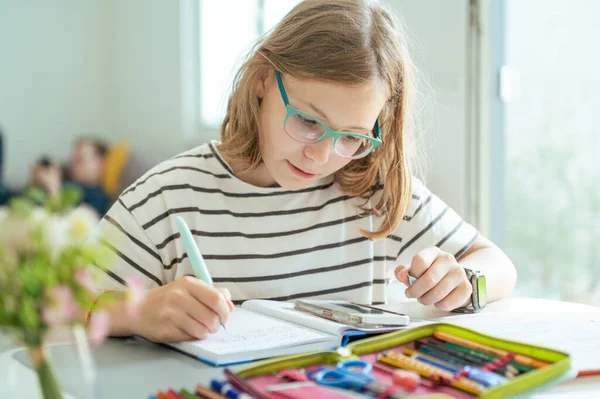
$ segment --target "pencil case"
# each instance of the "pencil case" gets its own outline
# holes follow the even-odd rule
[[[422,378],[423,383],[411,391],[405,391],[405,398],[471,398],[478,397],[488,399],[504,398],[533,390],[570,377],[571,359],[567,353],[534,345],[497,338],[455,325],[443,323],[436,323],[385,334],[356,341],[335,351],[320,351],[268,359],[238,369],[236,373],[226,373],[231,384],[238,389],[258,398],[275,398],[270,393],[273,387],[284,383],[281,378],[281,370],[296,370],[305,373],[310,373],[325,367],[335,367],[340,361],[357,358],[373,363],[377,363],[377,357],[385,352],[401,353],[406,349],[416,349],[416,344],[429,343],[442,333],[447,334],[508,352],[508,359],[504,359],[505,367],[512,363],[521,369],[519,373],[499,385],[488,387],[476,394],[467,392],[448,385],[448,381],[441,381],[439,375],[432,379]],[[372,369],[372,375],[378,383],[393,387],[392,370],[384,371],[382,367]],[[534,359],[539,364],[545,364],[537,368],[529,367],[513,362],[516,355]]]

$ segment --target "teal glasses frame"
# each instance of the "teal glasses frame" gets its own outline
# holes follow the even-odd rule
[[[333,150],[339,155],[346,158],[359,159],[367,156],[378,146],[382,144],[381,135],[381,131],[378,117],[376,121],[374,129],[375,133],[375,137],[371,137],[363,134],[347,132],[338,132],[330,128],[321,120],[313,116],[296,109],[289,104],[289,100],[282,81],[281,75],[279,71],[275,71],[278,86],[281,96],[286,108],[287,114],[284,121],[284,131],[288,119],[292,116],[296,114],[308,119],[313,120],[321,125],[325,128],[325,133],[317,139],[313,141],[309,141],[306,143],[315,143],[323,140],[329,137],[333,137]],[[368,152],[355,157],[351,157],[340,154],[336,151],[336,143],[339,137],[350,136],[364,138],[372,142],[372,146]],[[297,139],[290,135],[291,138]]]

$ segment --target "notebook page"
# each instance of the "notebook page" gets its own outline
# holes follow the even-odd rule
[[[446,322],[455,324],[494,336],[563,351],[571,355],[573,369],[580,370],[600,369],[600,310],[599,312],[579,313],[528,312],[518,313],[485,313],[438,318],[435,322]]]
[[[283,302],[264,300],[250,300],[245,302],[241,305],[245,308],[281,319],[312,328],[335,335],[342,335],[348,326],[329,320],[300,312],[294,309],[294,303],[290,302]]]
[[[331,339],[330,335],[291,324],[240,308],[236,308],[230,315],[229,320],[226,324],[227,332],[221,328],[217,333],[211,334],[203,340],[191,342],[190,344],[206,351],[220,355],[231,354],[293,346],[314,342]]]

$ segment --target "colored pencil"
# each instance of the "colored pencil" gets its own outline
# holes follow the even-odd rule
[[[439,331],[434,332],[434,337],[447,342],[451,342],[487,353],[502,357],[507,356],[510,352],[476,342]],[[536,368],[542,368],[550,365],[550,363],[519,354],[516,354],[514,358],[515,362]]]
[[[453,379],[453,374],[425,363],[411,358],[402,354],[393,352],[385,352],[384,355],[380,355],[377,360],[384,363],[400,368],[416,372],[426,378],[431,378],[438,376],[446,379],[450,381],[450,386],[475,395],[480,395],[484,392],[484,388],[480,385],[464,377],[457,379]]]

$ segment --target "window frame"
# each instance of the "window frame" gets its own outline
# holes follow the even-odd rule
[[[199,0],[180,0],[180,40],[181,58],[180,73],[182,128],[186,142],[190,144],[200,144],[219,137],[220,133],[220,123],[215,124],[209,123],[202,117],[202,78],[201,57],[202,53],[201,38],[201,6]],[[266,5],[265,0],[256,0],[255,20],[257,37],[265,33],[265,19]]]

